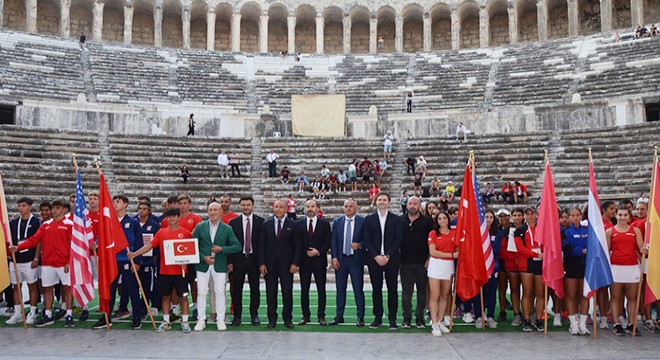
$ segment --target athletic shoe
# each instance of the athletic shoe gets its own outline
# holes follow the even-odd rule
[[[455,310],[454,314],[454,318],[460,318],[462,317],[462,313],[461,309],[457,307]]]
[[[159,311],[158,310],[157,308],[153,307],[151,307],[150,311],[152,316],[158,316]]]
[[[122,320],[127,318],[130,317],[130,313],[127,311],[118,310],[114,312],[112,316],[112,320]]]
[[[171,311],[170,313],[170,317],[171,321],[169,322],[175,322],[180,319],[181,319],[181,317],[175,313]]]
[[[500,312],[499,314],[498,321],[503,322],[505,322],[507,318],[507,313],[505,312]]]
[[[79,319],[81,321],[87,321],[89,317],[89,310],[87,309],[83,309],[81,313],[81,315]]]
[[[206,326],[206,324],[205,320],[198,320],[194,328],[194,331],[199,332],[204,330]]]
[[[156,330],[157,333],[162,333],[164,332],[172,329],[171,323],[169,322],[162,322],[158,327]]]
[[[183,333],[189,333],[191,332],[191,328],[190,327],[189,322],[183,322],[182,321],[181,326]]]
[[[619,316],[618,321],[619,319],[619,323],[621,323],[624,328],[627,327],[628,323],[628,320],[622,316]]]
[[[475,321],[473,316],[472,313],[468,312],[466,312],[463,316],[462,318],[463,322],[468,323],[473,323]]]
[[[532,315],[531,313],[530,320],[532,323],[536,322],[537,319],[535,313],[533,313]]]
[[[425,310],[425,316],[426,322],[431,323],[431,317],[430,310]]]
[[[573,335],[577,335],[580,334],[579,326],[578,326],[577,322],[571,322],[571,323],[569,327],[569,333]]]
[[[579,323],[578,327],[580,335],[590,335],[591,333],[586,324],[587,323]]]
[[[53,319],[56,321],[62,319],[66,314],[66,310],[59,308],[61,309],[57,310],[55,314]]]
[[[646,322],[645,320],[644,327],[645,329],[650,332],[655,333],[655,328],[656,328],[653,322],[653,320],[647,320]]]
[[[538,331],[540,332],[544,331],[544,321],[542,320],[538,320],[533,323],[533,327]]]
[[[54,320],[46,315],[45,315],[34,325],[37,327],[43,327],[47,326],[52,325],[54,324]]]
[[[619,336],[623,336],[626,333],[621,324],[615,324],[612,329],[612,331],[615,335]]]
[[[632,324],[628,324],[625,329],[625,332],[632,335],[633,333],[633,324],[631,323]],[[639,328],[638,326],[635,330],[635,336],[641,336],[641,333]]]
[[[137,330],[141,328],[142,324],[142,323],[140,318],[134,318],[132,321],[130,328],[133,330]]]
[[[475,327],[478,329],[482,329],[482,317],[478,317],[475,321]]]
[[[93,329],[98,330],[103,329],[108,327],[105,318],[105,316],[103,316],[93,325]],[[112,323],[111,320],[109,325],[112,326]]]
[[[489,317],[486,322],[486,325],[491,329],[496,329],[498,324],[492,317]]]
[[[9,317],[13,316],[14,312],[14,307],[10,307],[5,310],[4,315],[5,317]]]
[[[67,315],[65,319],[65,327],[69,328],[74,327],[74,321],[72,315]]]
[[[555,315],[553,319],[553,326],[556,327],[561,327],[563,325],[561,320],[561,316],[559,315]]]
[[[432,330],[431,332],[434,337],[440,337],[442,336],[442,332],[440,329],[439,324],[432,324]]]
[[[513,322],[512,320],[511,326],[512,326],[516,327],[521,325],[522,324],[522,320],[520,315],[514,315]]]
[[[599,320],[599,328],[602,329],[609,329],[609,327],[607,317],[601,316]]]
[[[212,322],[212,323],[217,321],[217,314],[215,313],[211,313],[211,314],[208,320],[206,321],[211,322]]]
[[[227,327],[225,322],[218,322],[217,325],[217,330],[219,331],[223,331],[227,330]]]
[[[447,326],[446,327],[444,323],[441,322],[437,324],[440,329],[443,335],[444,334],[449,334],[450,332],[449,328]]]
[[[370,329],[378,329],[382,324],[382,320],[380,319],[375,319],[369,326]]]
[[[591,316],[589,315],[587,315],[586,325],[590,326],[593,325],[593,320]]]
[[[13,313],[13,314],[5,323],[9,325],[13,325],[23,321],[23,319],[20,313],[20,311],[17,311]]]
[[[444,318],[444,320],[442,322],[444,326],[449,327],[451,324],[451,317],[449,315],[445,315]]]
[[[402,328],[405,329],[409,329],[411,328],[411,324],[410,320],[404,320],[402,323]]]
[[[417,319],[416,322],[416,327],[419,329],[423,329],[427,326],[426,325],[423,319]]]
[[[522,329],[525,332],[530,332],[534,330],[532,324],[533,323],[529,320],[526,320],[523,322]]]
[[[30,325],[35,323],[36,319],[36,312],[29,312],[26,318],[26,323]]]

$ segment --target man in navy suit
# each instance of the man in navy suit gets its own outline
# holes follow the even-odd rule
[[[331,231],[330,224],[325,220],[317,217],[318,205],[315,199],[308,199],[305,204],[305,210],[306,216],[297,222],[294,233],[297,238],[297,242],[301,243],[302,250],[299,273],[301,286],[301,305],[303,317],[298,325],[306,325],[310,320],[311,314],[310,309],[309,296],[312,273],[314,276],[315,282],[318,294],[318,307],[317,311],[318,321],[320,325],[327,325],[325,317],[326,299],[327,253],[330,247],[330,239]]]
[[[357,310],[357,327],[364,327],[365,300],[363,288],[364,261],[364,243],[362,239],[362,230],[364,218],[356,214],[358,208],[355,199],[347,199],[343,206],[344,215],[334,220],[332,228],[331,242],[332,265],[336,275],[336,315],[330,325],[337,325],[344,322],[343,316],[346,302],[347,281],[350,273]]]
[[[267,299],[268,328],[275,328],[277,319],[277,299],[278,283],[281,283],[283,304],[282,317],[287,328],[293,328],[292,318],[293,296],[293,274],[297,272],[302,249],[301,245],[294,236],[294,222],[286,217],[286,203],[282,200],[276,200],[273,204],[274,217],[265,221],[261,229],[258,246],[260,265],[260,273],[265,276],[266,283]]]
[[[365,218],[363,229],[363,236],[367,251],[367,263],[372,287],[373,311],[375,318],[373,322],[369,327],[375,329],[382,325],[382,318],[384,314],[382,294],[383,278],[385,278],[388,292],[388,317],[390,330],[397,330],[398,292],[397,285],[400,262],[400,250],[402,238],[402,219],[388,210],[390,201],[389,193],[381,192],[376,198],[377,212],[369,215]]]
[[[259,285],[260,279],[258,251],[258,242],[260,233],[265,219],[253,213],[253,209],[254,199],[249,196],[240,198],[239,204],[242,214],[231,220],[229,224],[242,247],[242,251],[237,254],[230,255],[229,259],[232,270],[232,295],[231,293],[234,313],[234,318],[232,322],[232,326],[239,326],[241,322],[242,311],[243,307],[242,303],[243,285],[247,274],[250,290],[250,317],[252,325],[259,325],[258,310],[260,303],[260,292]]]

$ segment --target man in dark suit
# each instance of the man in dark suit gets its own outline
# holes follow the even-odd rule
[[[337,325],[344,322],[344,311],[346,303],[346,296],[348,276],[350,276],[357,309],[357,327],[364,327],[365,299],[363,288],[364,261],[364,243],[362,239],[362,230],[364,218],[356,214],[358,209],[356,201],[348,198],[344,203],[343,210],[345,215],[338,218],[333,221],[331,240],[332,265],[336,275],[336,315],[330,325]]]
[[[328,325],[325,318],[326,296],[326,283],[327,253],[330,247],[330,239],[331,231],[330,224],[325,220],[317,217],[318,205],[315,199],[306,200],[305,207],[306,216],[297,222],[294,233],[297,240],[301,245],[302,251],[300,265],[301,301],[301,305],[303,317],[298,325],[306,325],[310,320],[311,314],[310,309],[309,296],[312,273],[314,276],[315,282],[318,293],[318,307],[317,311],[318,321],[320,325]]]
[[[398,273],[400,264],[400,249],[402,238],[402,222],[400,217],[388,211],[390,197],[388,193],[381,192],[377,197],[376,204],[378,209],[375,213],[368,215],[365,219],[363,227],[363,236],[367,251],[367,262],[371,282],[373,289],[372,295],[373,301],[373,311],[375,318],[370,328],[375,329],[382,325],[382,319],[384,312],[382,295],[383,277],[385,277],[388,293],[388,317],[390,330],[397,330],[398,293],[397,284]]]
[[[231,326],[240,326],[243,307],[242,302],[243,286],[247,275],[250,288],[250,317],[252,325],[259,325],[258,310],[260,303],[260,294],[259,283],[260,279],[258,251],[258,241],[262,226],[264,222],[263,218],[253,214],[254,199],[250,196],[240,198],[239,204],[242,214],[230,221],[230,225],[242,248],[241,252],[231,255],[229,260],[232,271],[232,291],[231,295],[234,313],[234,317]]]
[[[294,222],[286,217],[286,203],[282,200],[276,200],[273,204],[274,217],[265,221],[260,232],[258,251],[259,251],[260,272],[265,276],[267,297],[268,328],[274,328],[277,320],[277,299],[278,283],[281,283],[283,304],[282,317],[287,328],[293,328],[292,318],[293,296],[293,274],[297,272],[302,249],[301,245],[294,236]]]

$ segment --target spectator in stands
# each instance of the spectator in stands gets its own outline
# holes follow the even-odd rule
[[[321,177],[320,180],[321,183],[320,190],[321,199],[325,199],[326,197],[327,192],[329,188],[329,183],[327,178],[323,177]]]
[[[647,28],[639,24],[638,24],[637,28],[635,32],[635,38],[637,39],[645,37],[649,37],[650,35]]]
[[[219,202],[216,198],[215,196],[211,196],[207,202],[207,207],[212,203],[219,203]]]
[[[422,184],[423,178],[423,174],[422,169],[418,167],[416,171],[415,172],[413,179],[414,190],[414,196],[417,196],[421,197],[423,193]]]
[[[377,43],[378,47],[379,50],[380,48],[380,50],[384,49],[384,40],[382,36],[379,36],[378,39]]]
[[[337,179],[338,183],[339,191],[346,191],[346,189],[347,175],[342,171],[344,170],[340,170],[338,176],[337,174]]]
[[[351,191],[357,191],[357,159],[354,159],[352,163],[349,165],[347,173],[347,177],[348,177],[351,183]]]
[[[187,136],[194,136],[195,132],[195,127],[194,114],[190,114],[188,126],[189,126],[189,130],[187,134]]]
[[[268,177],[276,177],[276,170],[277,160],[280,156],[274,151],[276,150],[271,150],[271,151],[266,157],[266,161],[267,159],[269,169],[269,173]]]
[[[331,172],[328,178],[328,181],[329,191],[335,193],[338,191],[339,184],[338,183],[338,178],[337,174],[333,171],[334,172]]]
[[[290,171],[288,168],[288,166],[284,166],[280,173],[280,180],[282,184],[288,184],[290,180]]]
[[[511,182],[505,182],[501,189],[500,196],[505,203],[513,203],[514,198],[513,197],[514,192],[513,185]]]
[[[450,180],[445,188],[445,193],[446,191],[449,201],[449,202],[453,202],[456,192],[456,188],[451,180]]]
[[[379,172],[380,177],[383,177],[385,173],[389,166],[389,165],[386,160],[387,159],[382,159],[382,160],[378,162],[378,166]]]
[[[370,189],[369,190],[369,197],[370,207],[373,207],[375,204],[376,199],[379,193],[380,193],[380,189],[378,187],[375,183],[372,183],[372,185]]]
[[[298,53],[294,56],[294,61],[299,62],[302,60],[302,56],[300,52]]]
[[[422,154],[417,158],[416,162],[415,169],[421,169],[423,176],[426,176],[427,164],[427,162]]]
[[[456,139],[459,140],[460,140],[461,135],[463,137],[463,141],[467,141],[467,133],[468,131],[465,125],[461,122],[460,122],[456,129]]]
[[[656,25],[654,23],[651,27],[650,32],[650,36],[653,37],[654,37],[658,35],[658,30]]]
[[[406,97],[407,114],[408,113],[412,113],[413,96],[413,92],[412,91],[408,91]]]
[[[373,175],[373,181],[380,189],[381,183],[380,185],[381,172],[380,165],[379,161],[374,159],[373,163],[372,161],[373,167],[372,173]]]
[[[222,150],[217,159],[219,167],[220,167],[220,178],[228,178],[227,169],[228,164],[229,166],[229,159],[224,150]]]
[[[321,170],[320,175],[322,177],[328,178],[330,176],[331,172],[326,166],[327,165],[323,165]]]
[[[404,190],[400,199],[400,204],[402,208],[402,214],[405,215],[407,214],[407,207],[408,195],[408,191],[406,190]]]
[[[384,158],[386,159],[390,157],[392,152],[392,145],[395,140],[393,135],[391,131],[389,129],[384,137]]]
[[[370,182],[371,173],[372,169],[372,163],[365,157],[361,164],[360,165],[360,173],[362,177],[362,181],[361,190],[365,192],[365,183],[368,185]]]
[[[448,212],[450,201],[448,195],[446,191],[443,191],[440,197],[439,202],[439,206],[442,211],[447,212]]]
[[[291,219],[291,220],[295,221],[297,217],[297,203],[294,197],[294,194],[290,194],[289,198],[286,200],[287,212],[287,218]]]
[[[188,183],[188,179],[190,175],[189,172],[187,165],[183,165],[182,169],[181,167],[180,175],[179,175],[183,180],[184,183]]]
[[[485,193],[483,196],[483,201],[488,204],[492,203],[491,202],[492,197],[496,196],[495,195],[495,189],[491,183],[489,182],[487,182],[486,186]]]
[[[523,200],[526,204],[528,202],[527,187],[523,184],[518,181],[516,181],[515,180],[513,189],[514,191],[513,195],[514,197],[514,202],[518,204],[518,199],[523,196]],[[632,208],[632,204],[631,202],[631,206]]]
[[[81,50],[84,50],[86,45],[86,37],[84,33],[85,32],[81,32],[81,33],[79,41],[79,45]]]
[[[407,165],[406,172],[406,174],[409,175],[414,174],[416,161],[413,157],[409,157],[405,160],[405,164]]]
[[[438,208],[438,203],[434,201],[427,201],[422,209],[422,214],[430,217],[434,215],[433,214]]]
[[[308,178],[305,176],[304,171],[300,171],[296,181],[298,186],[299,191],[301,194],[304,190],[305,186],[307,186],[310,184]]]
[[[441,184],[437,176],[434,176],[434,177],[430,184],[430,188],[429,190],[431,194],[431,196],[435,197],[439,195],[441,190]]]
[[[230,153],[229,158],[229,164],[231,168],[232,175],[230,176],[234,177],[235,175],[235,170],[238,175],[238,177],[241,177],[241,175],[239,167],[239,156],[236,151],[235,149]]]

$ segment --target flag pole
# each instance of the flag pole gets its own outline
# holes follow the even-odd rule
[[[597,288],[596,291],[593,295],[592,297],[593,301],[592,320],[593,326],[593,339],[597,339],[597,314],[596,310],[597,304]],[[593,160],[592,155],[592,148],[588,146],[588,151],[589,163],[592,163]]]
[[[454,322],[454,316],[456,300],[456,277],[454,273],[453,278],[453,289],[452,300],[450,308],[450,324],[449,328],[450,332],[452,331]]]
[[[93,244],[92,248],[93,254],[95,261],[94,261],[96,269],[96,274],[98,274],[98,256],[97,251],[96,244]],[[74,166],[74,170],[77,176],[78,166],[75,153],[71,155],[73,160]],[[98,168],[98,163],[97,159],[94,159],[95,162]],[[100,174],[100,170],[99,168],[99,172]]]
[[[647,245],[644,240],[644,246],[647,250],[647,253],[642,253],[642,257],[640,269],[640,280],[638,284],[636,305],[635,306],[633,329],[632,336],[635,337],[637,329],[637,315],[639,311],[641,299],[641,292],[643,281],[642,281],[644,274],[644,266],[646,261],[648,250]],[[655,179],[655,165],[657,160],[658,150],[658,146],[654,146],[654,154],[652,166],[652,172],[651,187],[649,195],[649,199],[653,199],[654,193],[654,182],[658,179]]]
[[[544,335],[546,335],[547,337],[548,331],[548,285],[544,283]],[[544,153],[544,154],[545,165],[546,169],[549,163],[548,154],[548,150],[546,149],[545,148]]]
[[[104,311],[104,315],[106,323],[107,331],[110,331],[110,327],[109,314],[105,312]],[[97,169],[97,173],[101,176],[101,171],[99,162],[97,158],[94,158],[94,162]],[[97,262],[97,274],[101,274],[98,271],[98,259]],[[95,256],[97,256],[97,252],[95,248],[94,252]]]
[[[486,315],[485,311],[484,302],[483,291],[483,287],[481,287],[480,290],[480,300],[482,325],[482,330],[485,330],[485,315]],[[474,150],[469,151],[469,160],[471,172],[474,177],[475,167],[475,161]]]

